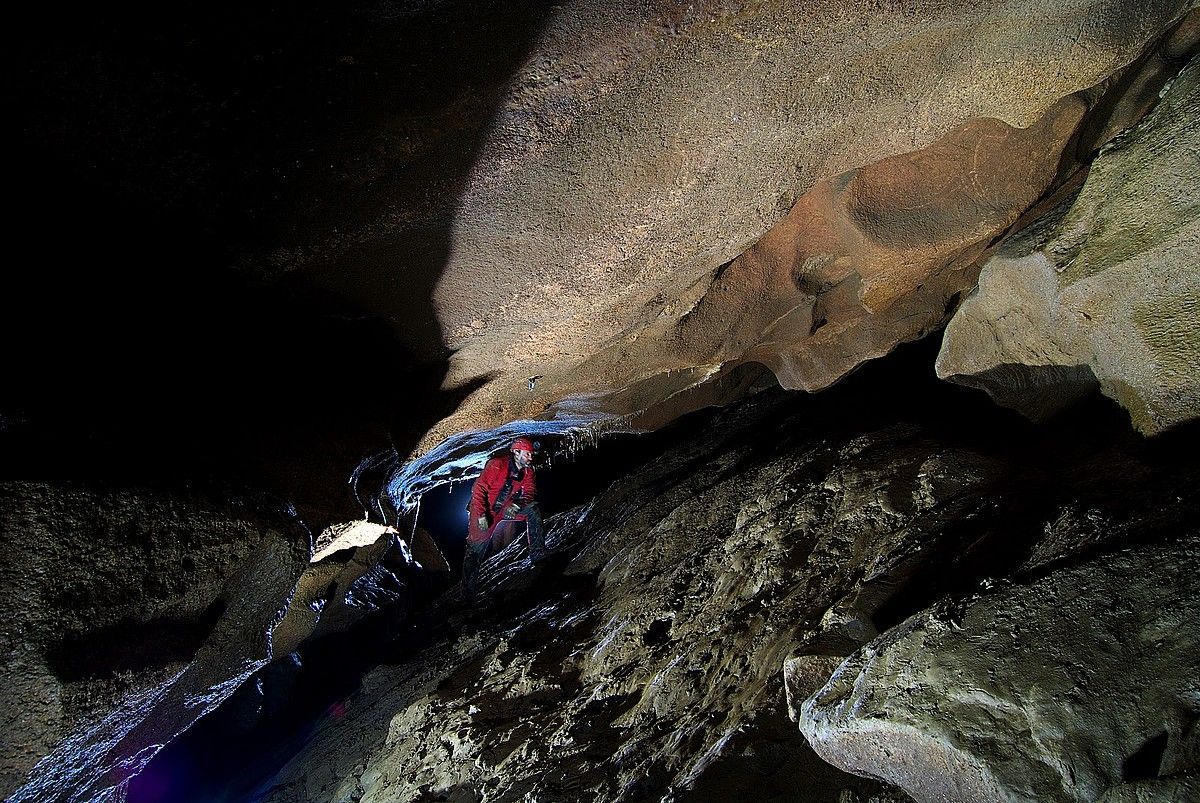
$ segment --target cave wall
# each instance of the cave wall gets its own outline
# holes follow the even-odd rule
[[[7,355],[0,411],[3,536],[10,545],[5,601],[7,676],[4,784],[18,796],[114,794],[153,754],[274,654],[271,639],[291,596],[339,610],[321,628],[358,619],[335,598],[382,562],[307,568],[308,531],[382,509],[345,480],[368,454],[428,455],[449,436],[538,417],[548,426],[655,428],[700,405],[730,402],[766,385],[760,365],[787,388],[824,389],[860,365],[955,318],[941,368],[1023,409],[1047,415],[1097,382],[1149,433],[1181,426],[1196,413],[1192,74],[1177,75],[1200,41],[1194,2],[1028,4],[916,3],[486,3],[452,2],[207,10],[23,8],[14,23],[19,147],[11,225],[28,251],[0,300]],[[996,335],[996,290],[1022,284],[1022,314],[1052,321],[1079,306],[1069,294],[1097,283],[1135,289],[1092,328],[1050,327],[1064,359],[1032,359],[1004,337],[960,343],[969,327]],[[721,700],[770,721],[771,732],[809,763],[776,698],[778,661],[800,641],[766,635],[746,663],[766,685]],[[701,780],[668,751],[650,702],[635,711],[644,749],[623,773],[682,789]],[[744,502],[730,499],[717,515],[696,502],[646,563],[673,574],[697,520],[725,539]],[[872,630],[815,590],[804,606],[832,605],[851,642]],[[736,610],[745,589],[706,560],[706,577]],[[797,567],[742,558],[739,572],[757,582]],[[316,631],[300,605],[286,624],[289,649]],[[620,570],[589,546],[570,576]],[[636,686],[601,678],[588,688],[620,701]],[[691,748],[721,743],[719,731],[692,721]],[[867,546],[855,543],[835,570],[854,578]],[[499,783],[511,765],[496,765],[467,773],[472,783]],[[224,502],[266,492],[269,499],[229,513]],[[696,670],[722,681],[730,668],[716,659]],[[1070,250],[1070,265],[1038,250],[1050,242]],[[746,549],[769,548],[775,532],[755,532]],[[604,598],[589,610],[610,613],[624,603]],[[308,528],[279,513],[292,501]],[[655,618],[652,641],[671,635]]]
[[[948,325],[946,346],[938,359],[939,374],[986,390],[994,399],[1040,418],[1062,411],[1085,389],[1097,386],[1128,409],[1132,424],[1149,436],[1196,417],[1200,405],[1196,324],[1200,317],[1200,281],[1194,267],[1198,247],[1196,217],[1200,196],[1193,174],[1196,148],[1197,65],[1194,60],[1163,91],[1160,104],[1143,120],[1107,145],[1091,166],[1081,189],[1027,232],[1009,241],[983,266],[979,286]]]
[[[310,553],[310,535],[293,511],[264,496],[233,498],[226,491],[210,495],[199,489],[187,494],[156,488],[99,489],[34,483],[4,483],[0,488],[0,531],[6,556],[0,575],[3,587],[3,655],[0,666],[5,691],[0,701],[3,737],[0,747],[2,792],[8,800],[120,800],[125,783],[139,773],[161,747],[226,699],[255,669],[276,658],[271,637]]]
[[[322,718],[315,738],[269,781],[268,800],[713,800],[753,794],[767,800],[1088,800],[1162,777],[1163,789],[1185,784],[1194,767],[1195,601],[1187,568],[1196,544],[1194,432],[1150,446],[1119,426],[1120,413],[1104,404],[1053,426],[1035,426],[998,411],[967,391],[931,391],[933,376],[897,371],[914,379],[885,411],[874,400],[896,377],[865,372],[815,399],[771,390],[680,432],[671,448],[551,523],[552,568],[532,569],[519,542],[483,572],[484,605],[465,607],[456,593],[445,595],[428,610],[428,637],[366,674],[335,717]],[[1166,754],[1143,757],[1165,726]]]

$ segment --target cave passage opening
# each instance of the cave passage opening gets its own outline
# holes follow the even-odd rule
[[[674,430],[664,433],[615,433],[596,438],[594,442],[584,448],[578,448],[574,440],[566,436],[541,436],[535,441],[539,446],[535,459],[538,504],[545,520],[585,503],[622,477],[632,472],[666,448]],[[453,568],[459,566],[463,557],[468,519],[467,509],[475,478],[446,482],[425,491],[420,497],[416,524],[428,532]]]
[[[446,584],[433,580],[404,604],[414,606],[408,613],[383,608],[345,631],[301,646],[296,652],[279,658],[256,672],[228,699],[160,751],[130,783],[127,799],[131,803],[216,803],[239,803],[259,799],[271,785],[273,777],[308,741],[323,723],[345,717],[349,699],[361,692],[361,678],[378,664],[411,660],[438,634],[438,628],[418,621],[428,607],[435,604]],[[711,421],[718,408],[695,411],[660,430],[647,433],[615,433],[584,439],[568,434],[537,435],[540,446],[536,459],[539,504],[546,519],[585,503]],[[467,505],[475,478],[463,478],[428,487],[421,493],[416,524],[430,533],[450,565],[452,582],[457,582],[465,545]],[[412,519],[402,519],[399,527],[412,526]],[[496,557],[502,561],[513,558],[509,553]]]

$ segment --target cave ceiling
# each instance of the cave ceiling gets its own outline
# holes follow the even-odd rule
[[[690,408],[745,393],[747,370],[764,365],[785,388],[819,391],[864,362],[942,326],[977,279],[981,260],[1057,193],[1070,192],[1102,144],[1141,117],[1196,46],[1190,2],[928,2],[476,3],[463,1],[275,9],[88,12],[49,29],[45,11],[26,11],[35,34],[21,48],[27,158],[16,179],[30,200],[15,222],[50,250],[10,319],[30,343],[13,367],[18,381],[69,359],[69,378],[28,384],[9,412],[92,418],[85,434],[192,432],[193,454],[235,447],[256,467],[324,458],[327,473],[344,477],[363,454],[390,441],[400,456],[425,453],[455,434],[538,418],[570,426],[654,427]],[[98,406],[63,400],[97,384],[119,387]],[[293,469],[283,485],[293,496],[316,490]],[[51,344],[48,320],[75,348]]]

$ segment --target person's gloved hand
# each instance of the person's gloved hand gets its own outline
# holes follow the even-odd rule
[[[485,516],[480,516],[477,520],[477,525],[480,530],[487,530],[487,520]]]
[[[507,509],[506,513],[506,517],[513,517],[518,514],[521,508],[518,504],[512,502]]]

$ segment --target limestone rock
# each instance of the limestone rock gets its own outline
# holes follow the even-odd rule
[[[861,363],[940,326],[948,304],[975,284],[975,260],[1076,162],[1073,145],[1110,131],[1108,117],[1137,120],[1143,87],[1162,83],[1164,62],[1143,55],[1191,6],[1159,1],[1138,9],[1084,0],[1054,7],[1018,0],[976,7],[935,4],[916,10],[833,4],[667,4],[653,11],[583,0],[563,7],[514,79],[463,189],[431,296],[444,341],[453,351],[445,386],[472,389],[457,410],[423,437],[419,453],[460,431],[487,429],[522,418],[567,418],[582,398],[614,419],[636,414],[745,360],[766,364],[788,388],[825,388]],[[371,279],[358,263],[365,252],[384,277],[393,272],[391,242],[378,239],[411,237],[408,218],[397,214],[346,255],[307,250],[319,258],[287,258],[288,269],[390,315],[414,302],[403,284]]]
[[[279,655],[291,653],[307,639],[343,632],[369,614],[388,609],[398,617],[405,601],[411,601],[413,586],[435,582],[432,577],[448,574],[449,566],[431,536],[420,527],[402,536],[394,527],[357,522],[343,527],[330,528],[338,531],[319,553],[298,580],[284,616],[276,630],[274,645]]]
[[[791,777],[782,767],[808,774],[831,795],[847,785],[879,790],[823,768],[787,725],[782,694],[781,661],[801,644],[805,631],[849,589],[835,579],[879,561],[877,574],[886,575],[886,556],[938,535],[902,526],[941,504],[942,495],[886,488],[899,460],[915,475],[937,448],[909,429],[885,430],[851,443],[838,440],[802,448],[807,434],[783,441],[742,418],[731,433],[709,435],[617,485],[592,504],[554,522],[547,541],[555,550],[582,549],[565,570],[571,584],[597,585],[594,591],[550,595],[520,562],[506,571],[502,561],[485,569],[480,586],[489,597],[530,594],[534,607],[514,620],[464,631],[403,666],[377,669],[364,679],[364,693],[348,706],[346,718],[320,737],[275,780],[274,801],[336,799],[360,788],[366,800],[408,800],[469,789],[489,800],[529,793],[540,799],[626,800],[674,789],[681,800],[706,800],[749,772],[782,795]],[[976,470],[945,490],[989,482],[994,472]],[[462,622],[444,600],[428,615]],[[849,464],[834,469],[838,454],[846,454]]]
[[[128,20],[95,10],[66,29],[50,20],[24,26],[18,51],[24,159],[14,193],[39,200],[20,206],[14,225],[38,241],[61,243],[45,271],[26,271],[0,321],[24,346],[11,369],[22,392],[12,410],[50,411],[48,426],[68,428],[71,411],[56,401],[79,381],[44,370],[65,360],[58,342],[77,343],[89,365],[125,352],[116,398],[80,429],[110,433],[105,416],[119,415],[111,442],[141,441],[147,455],[177,459],[157,438],[166,422],[191,418],[189,452],[222,465],[229,452],[324,523],[351,500],[331,489],[373,447],[424,454],[451,435],[529,419],[565,421],[581,410],[615,423],[646,412],[649,426],[679,415],[695,386],[723,381],[743,364],[766,365],[787,388],[825,388],[862,363],[938,327],[995,239],[1113,132],[1139,117],[1172,65],[1194,46],[1193,0],[951,3],[687,0],[535,3],[451,0],[286,9],[267,3],[195,22],[186,9]],[[194,355],[192,372],[159,397],[156,366],[180,351]],[[137,289],[151,283],[176,300],[170,312],[140,303]],[[90,270],[97,250],[128,254],[112,272]],[[61,220],[86,222],[89,230],[63,243]],[[296,394],[276,376],[300,376],[312,393]],[[110,380],[107,366],[87,370],[91,381]],[[83,200],[57,190],[68,183],[87,193]],[[726,401],[737,382],[711,394]],[[189,383],[215,390],[198,398]]]
[[[937,364],[938,376],[982,388],[997,401],[1040,419],[1059,411],[1095,384],[1127,409],[1136,428],[1150,435],[1200,415],[1200,275],[1195,268],[1200,240],[1200,172],[1194,155],[1200,146],[1200,129],[1195,110],[1200,101],[1200,64],[1193,62],[1169,86],[1156,109],[1141,123],[1121,136],[1098,155],[1078,196],[1040,224],[1009,240],[982,268],[978,288],[949,322]]]
[[[801,728],[818,753],[839,767],[896,784],[920,801],[1093,801],[1123,783],[1197,768],[1200,656],[1200,538],[1194,533],[1187,539],[1147,548],[1120,551],[1089,562],[1050,572],[1034,581],[922,612],[863,648],[840,667],[830,682],[802,705]],[[1112,794],[1116,800],[1138,800],[1145,790],[1130,788]],[[1188,782],[1164,780],[1157,789],[1188,788]]]
[[[1047,446],[1043,434],[979,401],[979,409],[1014,424],[1016,431],[944,440],[922,424],[890,419],[871,428],[833,426],[840,414],[852,418],[843,389],[808,401],[772,390],[719,415],[710,425],[682,433],[677,447],[549,525],[558,573],[530,569],[520,551],[502,555],[483,572],[484,604],[467,612],[451,593],[422,614],[438,627],[427,644],[368,673],[340,719],[323,721],[314,739],[271,781],[270,801],[476,799],[705,801],[735,799],[751,790],[764,801],[822,800],[873,798],[881,787],[828,771],[787,720],[787,701],[817,689],[837,661],[873,631],[885,632],[953,588],[973,590],[988,578],[1020,568],[1051,531],[1055,545],[1038,553],[1031,571],[1042,572],[1118,541],[1175,532],[1198,508],[1195,465],[1155,467],[1124,451],[1133,434],[1085,473],[1072,437]],[[1068,502],[1096,514],[1074,518],[1061,514]],[[1080,650],[1105,650],[1108,640],[1099,636]],[[924,414],[936,421],[950,414],[940,410]],[[1056,653],[1053,638],[1037,647]],[[1109,522],[1102,533],[1091,522]]]
[[[12,801],[119,799],[119,790],[173,737],[224,700],[245,677],[272,657],[271,636],[292,586],[308,559],[309,535],[292,514],[251,498],[217,503],[198,496],[145,490],[101,491],[34,483],[10,483],[0,486],[0,535],[6,557],[0,577],[0,686],[1,792]]]
[[[784,685],[787,697],[789,719],[795,722],[799,721],[801,704],[828,682],[842,661],[842,657],[808,655],[789,659],[784,665]]]

